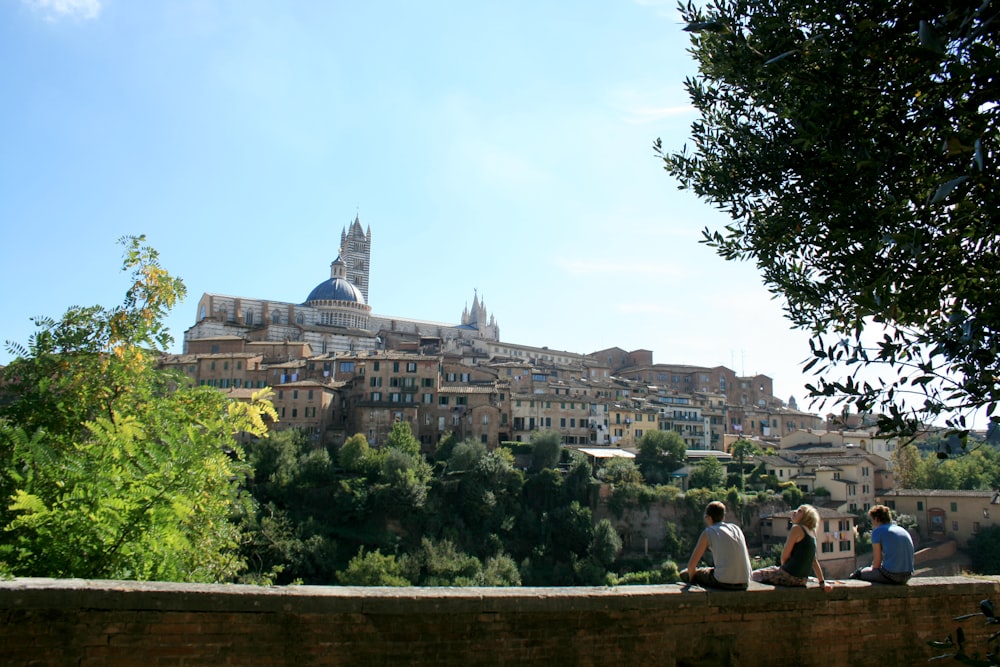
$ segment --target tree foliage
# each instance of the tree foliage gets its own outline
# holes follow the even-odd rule
[[[1000,575],[1000,526],[993,525],[981,530],[969,540],[967,550],[971,558],[974,570],[979,573],[989,575]]]
[[[156,366],[156,352],[170,341],[161,319],[184,293],[183,284],[161,269],[154,249],[143,246],[144,237],[124,238],[124,269],[133,273],[122,307],[71,307],[59,321],[41,317],[27,346],[7,345],[19,357],[4,370],[3,400],[0,404],[0,477],[4,501],[0,508],[0,560],[13,575],[199,581],[231,581],[244,567],[238,550],[243,534],[232,518],[247,507],[239,485],[248,471],[236,434],[266,435],[263,417],[277,418],[263,390],[249,404],[230,401],[214,389],[177,384]]]
[[[651,430],[644,433],[638,442],[638,451],[635,462],[642,473],[643,478],[652,484],[665,484],[671,481],[670,474],[684,464],[686,447],[680,435],[674,431]]]
[[[939,415],[961,431],[970,412],[980,409],[995,417],[1000,369],[1000,280],[994,270],[1000,253],[1000,191],[996,159],[1000,138],[998,6],[981,0],[951,0],[929,3],[918,0],[776,0],[765,3],[742,0],[713,0],[704,6],[681,5],[699,72],[685,83],[699,117],[691,126],[691,147],[671,153],[655,142],[667,171],[695,194],[732,217],[723,231],[704,230],[704,241],[726,259],[755,261],[769,290],[783,299],[791,324],[811,332],[811,358],[804,366],[820,377],[810,388],[813,397],[854,404],[860,413],[883,412],[879,425],[885,432],[910,433]]]
[[[531,437],[532,452],[531,465],[532,471],[538,471],[544,468],[554,468],[560,460],[562,451],[561,434],[555,431],[534,432]]]
[[[753,441],[740,437],[731,445],[730,452],[735,459],[738,466],[739,484],[739,489],[740,493],[745,493],[745,488],[746,474],[744,468],[745,459],[749,457],[755,457],[763,455],[764,451],[759,445]]]
[[[696,464],[690,474],[689,481],[689,488],[718,489],[722,487],[725,481],[726,477],[725,469],[715,456],[708,456]]]
[[[1000,452],[992,447],[982,446],[969,452],[943,460],[939,458],[932,452],[921,452],[911,447],[897,448],[892,461],[902,463],[894,468],[899,488],[962,490],[987,490],[1000,488]],[[912,450],[897,455],[899,449]]]

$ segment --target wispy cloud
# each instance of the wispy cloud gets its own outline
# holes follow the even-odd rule
[[[62,18],[71,18],[94,19],[98,17],[102,8],[101,0],[22,0],[31,8],[42,13],[49,20],[56,20]]]

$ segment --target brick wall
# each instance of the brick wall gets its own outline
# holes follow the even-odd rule
[[[1000,579],[916,578],[907,587],[883,587],[848,581],[827,594],[817,588],[784,591],[757,584],[748,592],[707,592],[678,585],[611,588],[513,588],[509,589],[297,587],[271,588],[70,580],[19,579],[0,582],[0,666],[80,665],[85,667],[231,665],[583,665],[653,665],[671,667],[706,665],[898,665],[923,663],[936,652],[925,644],[955,631],[954,616],[975,612],[984,597],[1000,602]],[[962,622],[970,648],[980,648],[989,628],[979,620]]]

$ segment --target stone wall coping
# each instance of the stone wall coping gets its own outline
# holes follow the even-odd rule
[[[887,598],[917,598],[925,600],[962,594],[977,594],[1000,603],[1000,577],[916,577],[904,586],[881,586],[853,580],[838,580],[833,591],[825,592],[813,584],[808,589],[780,588],[755,583],[745,592],[717,591],[679,584],[607,587],[512,587],[506,588],[440,587],[267,586],[68,579],[20,578],[0,581],[0,609],[78,608],[82,609],[254,613],[352,613],[372,615],[411,613],[432,613],[441,614],[618,611],[725,606],[734,612],[785,608],[802,604],[813,606],[820,600],[861,600]]]

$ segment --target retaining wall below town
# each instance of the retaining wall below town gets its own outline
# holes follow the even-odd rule
[[[927,639],[942,639],[962,625],[969,649],[980,649],[989,630],[979,618],[955,623],[954,616],[978,611],[981,599],[1000,601],[1000,579],[916,578],[904,587],[877,586],[853,581],[842,582],[834,591],[777,589],[755,583],[748,592],[712,592],[675,585],[610,588],[439,588],[261,587],[37,579],[0,580],[0,666],[78,665],[87,667],[228,665],[335,666],[376,665],[629,665],[683,666],[718,665],[919,665],[940,652],[927,646]]]

